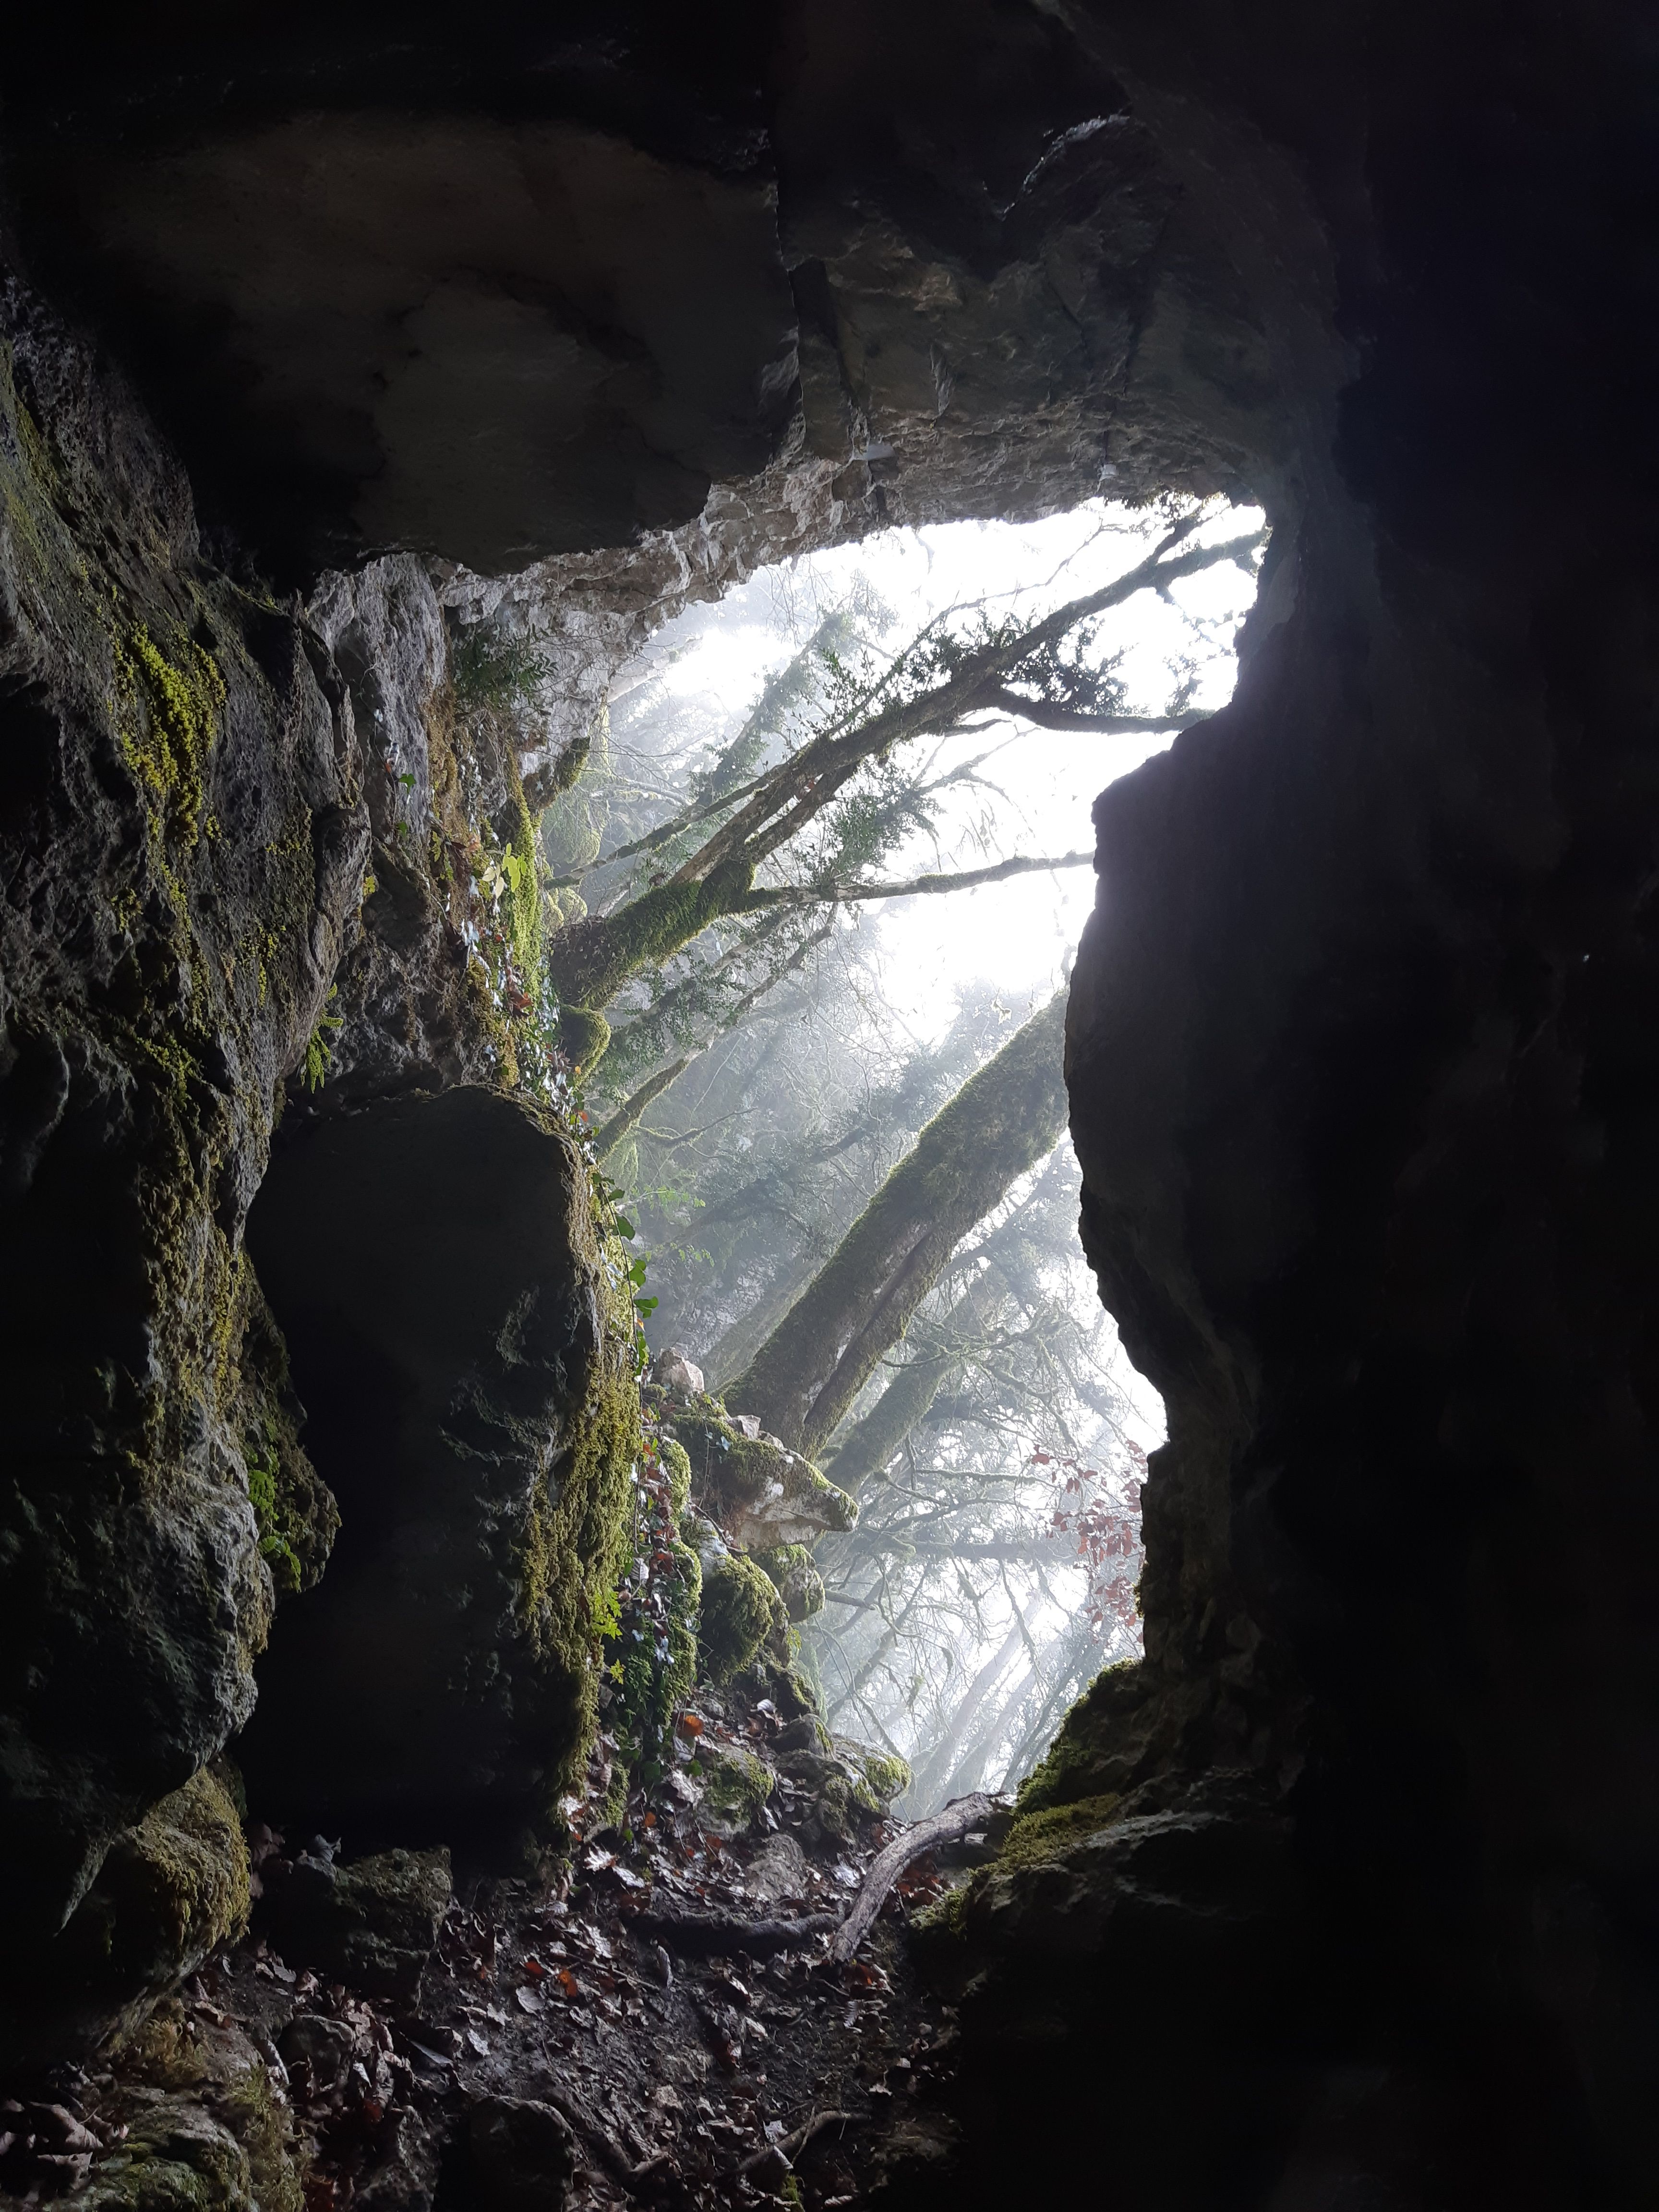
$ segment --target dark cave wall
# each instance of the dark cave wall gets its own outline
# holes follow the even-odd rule
[[[1287,13],[1246,38],[1224,10],[1073,15],[1227,240],[1293,393],[1297,440],[1235,704],[1097,803],[1099,896],[1074,975],[1067,1055],[1087,1249],[1131,1352],[1166,1395],[1171,1435],[1147,1488],[1146,1665],[1103,1684],[1069,1725],[1050,1800],[1123,1796],[1091,1850],[987,1881],[969,1913],[968,2080],[1017,2100],[1023,2066],[1133,2078],[1152,2121],[1120,2179],[1126,2203],[1644,2202],[1659,2167],[1654,1737],[1659,1686],[1654,1277],[1658,990],[1650,903],[1659,836],[1652,438],[1641,392],[1654,361],[1654,301],[1632,256],[1650,208],[1653,100],[1618,11],[1468,10],[1342,25]],[[995,2194],[1005,2135],[968,2091],[961,2110]]]

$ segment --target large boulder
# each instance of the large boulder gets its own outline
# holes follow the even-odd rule
[[[261,1812],[337,1835],[373,1826],[408,1838],[452,1838],[477,1821],[512,1824],[549,1814],[586,1740],[592,1716],[596,1599],[611,1583],[638,1430],[630,1341],[614,1314],[585,1168],[570,1137],[532,1108],[479,1088],[349,1113],[307,1130],[275,1162],[250,1222],[250,1241],[309,1412],[308,1447],[340,1503],[342,1528],[324,1582],[291,1604],[260,1672],[260,1704],[238,1752]]]

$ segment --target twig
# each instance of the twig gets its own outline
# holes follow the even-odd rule
[[[905,1830],[877,1856],[848,1914],[841,1925],[830,1947],[831,1961],[844,1962],[851,1958],[878,1914],[890,1888],[908,1864],[940,1844],[953,1840],[985,1824],[997,1808],[996,1801],[988,1793],[976,1792]]]

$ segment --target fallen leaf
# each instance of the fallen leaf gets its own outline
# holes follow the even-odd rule
[[[489,2055],[489,2046],[488,2040],[477,2029],[470,2027],[465,2030],[466,2039],[475,2052],[480,2056]]]
[[[516,1992],[516,2001],[522,2010],[529,2014],[540,2013],[544,2008],[544,2000],[540,1992],[533,1987],[526,1985],[520,1987]]]

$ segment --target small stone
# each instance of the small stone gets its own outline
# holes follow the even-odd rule
[[[706,1392],[704,1370],[677,1347],[668,1347],[659,1354],[650,1370],[650,1379],[665,1390],[684,1398],[704,1395]]]
[[[809,1869],[805,1852],[793,1835],[781,1832],[769,1838],[756,1851],[744,1872],[744,1893],[750,1898],[769,1903],[805,1895],[809,1886]]]

